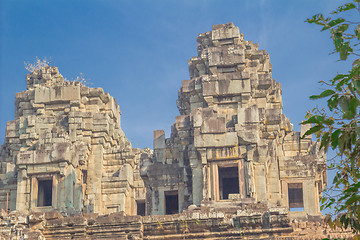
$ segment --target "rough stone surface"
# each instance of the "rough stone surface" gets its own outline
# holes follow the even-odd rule
[[[198,56],[189,59],[190,80],[184,80],[178,96],[177,106],[181,115],[176,117],[169,139],[165,139],[163,130],[154,131],[154,157],[142,173],[147,189],[148,202],[147,214],[166,214],[166,192],[177,191],[179,200],[179,213],[192,204],[199,206],[202,201],[224,201],[221,183],[221,169],[232,167],[237,169],[239,191],[230,193],[228,200],[237,200],[267,203],[271,207],[283,207],[289,210],[288,185],[294,183],[302,187],[304,211],[296,215],[319,215],[319,195],[326,183],[326,159],[323,153],[319,152],[317,144],[308,137],[300,140],[300,132],[294,132],[291,122],[282,112],[281,85],[272,79],[269,53],[258,49],[258,45],[244,39],[243,34],[231,23],[213,26],[213,31],[200,34],[198,38]]]
[[[27,239],[31,240],[72,239],[124,239],[128,240],[145,239],[218,239],[284,239],[311,240],[327,238],[332,239],[352,239],[351,231],[337,231],[331,230],[325,225],[313,220],[303,221],[290,221],[285,213],[270,209],[257,209],[263,212],[252,211],[250,206],[245,206],[238,208],[238,214],[230,214],[221,209],[202,207],[179,214],[161,216],[157,215],[143,217],[139,216],[126,216],[124,212],[112,213],[108,215],[88,214],[50,219],[39,217],[38,213],[30,213],[24,218],[29,219],[36,215],[37,220],[24,222],[20,220],[25,216],[17,212],[6,215],[0,222],[0,239],[10,239],[14,240]]]
[[[0,207],[4,209],[27,211],[48,211],[59,210],[65,212],[92,212],[104,214],[123,211],[129,214],[136,214],[136,200],[145,201],[145,187],[140,175],[140,159],[151,155],[151,149],[133,149],[127,140],[120,126],[120,109],[114,98],[100,88],[89,88],[78,82],[69,82],[64,80],[56,67],[44,67],[27,75],[27,90],[17,94],[15,103],[16,111],[14,120],[7,123],[5,144],[1,147],[0,158]],[[40,185],[43,180],[51,181],[51,204],[42,205],[38,200]]]
[[[269,54],[244,37],[232,23],[213,25],[212,31],[200,34],[198,38],[198,56],[189,60],[190,80],[183,80],[177,103],[180,115],[175,117],[170,137],[166,139],[164,130],[154,130],[154,150],[132,148],[121,128],[120,120],[121,112],[116,100],[100,88],[89,88],[78,82],[67,82],[55,67],[43,67],[26,76],[27,90],[16,94],[15,109],[15,119],[7,123],[5,143],[0,147],[0,239],[215,239],[301,239],[348,238],[352,234],[345,231],[330,231],[322,221],[318,200],[322,190],[326,185],[326,158],[311,137],[299,138],[310,126],[303,126],[300,132],[294,132],[290,121],[282,112],[281,86],[271,76],[272,69]]]

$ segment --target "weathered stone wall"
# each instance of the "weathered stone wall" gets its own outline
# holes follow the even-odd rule
[[[326,159],[311,138],[299,139],[309,126],[302,127],[301,132],[294,132],[291,123],[282,112],[281,86],[271,77],[271,66],[268,53],[258,49],[258,45],[246,40],[237,27],[231,23],[213,26],[213,31],[198,35],[198,56],[189,60],[190,79],[182,82],[177,103],[180,114],[172,127],[170,138],[166,139],[163,129],[154,131],[154,150],[132,148],[121,128],[120,120],[121,112],[116,100],[100,88],[89,88],[78,82],[67,82],[55,67],[44,67],[26,76],[27,90],[16,94],[15,109],[15,119],[7,123],[5,141],[0,150],[0,207],[7,211],[0,210],[0,239],[99,239],[103,238],[124,239],[319,239],[326,237],[349,237],[349,232],[329,232],[322,223],[318,200],[322,190],[326,185]],[[146,204],[146,217],[135,216],[142,205]],[[303,211],[288,211],[299,207]]]
[[[274,209],[268,209],[264,212],[247,211],[244,207],[234,214],[225,213],[211,208],[203,207],[179,214],[162,216],[127,216],[122,212],[107,215],[89,214],[64,217],[58,212],[34,213],[24,214],[16,211],[6,216],[4,211],[0,209],[0,239],[29,239],[33,240],[48,239],[133,239],[164,239],[255,239],[304,239],[311,240],[327,238],[334,239],[352,239],[350,231],[337,231],[331,230],[322,223],[310,220],[306,222],[302,221],[289,221],[285,214]]]
[[[1,149],[0,156],[0,208],[15,210],[48,211],[52,210],[105,213],[123,211],[129,214],[136,214],[136,199],[145,200],[145,190],[143,182],[140,176],[140,158],[151,154],[151,150],[132,149],[121,128],[120,121],[121,112],[115,99],[100,88],[89,88],[78,82],[66,82],[56,67],[44,67],[27,75],[27,90],[16,94],[15,109],[15,120],[7,122],[5,142]],[[50,203],[42,204],[38,198],[51,198]],[[48,182],[51,186],[45,186]]]
[[[148,214],[166,214],[166,194],[178,194],[179,212],[193,204],[198,205],[203,201],[222,201],[227,198],[257,202],[266,202],[272,207],[282,207],[289,208],[288,184],[292,184],[302,191],[302,203],[295,203],[304,208],[304,214],[319,215],[318,195],[326,184],[326,160],[322,153],[318,152],[316,143],[312,142],[311,137],[300,139],[300,132],[293,132],[292,125],[282,112],[281,86],[271,76],[272,69],[268,52],[258,49],[258,45],[246,40],[237,27],[231,24],[214,25],[212,31],[198,36],[198,56],[189,59],[190,80],[184,80],[179,91],[177,105],[181,115],[177,116],[171,132],[170,138],[166,139],[163,130],[154,131],[154,161],[144,164],[148,167],[143,173],[150,203],[147,207]],[[238,185],[238,190],[225,189],[224,183],[228,178],[227,174],[234,175],[231,182]],[[229,190],[230,196],[223,193]]]

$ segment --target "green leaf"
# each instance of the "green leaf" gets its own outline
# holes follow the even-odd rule
[[[354,118],[355,116],[354,112],[350,111],[348,111],[343,114],[343,118],[346,119],[350,120]]]
[[[336,90],[341,91],[342,91],[342,87],[347,84],[350,79],[349,77],[346,77],[344,78],[336,84]]]
[[[344,119],[348,119],[350,120],[354,118],[356,114],[357,110],[357,106],[359,105],[358,100],[357,98],[353,97],[351,97],[349,101],[347,109],[346,108],[344,115],[343,113],[343,117]],[[347,99],[349,99],[348,97]]]
[[[351,43],[347,42],[345,43],[341,46],[339,51],[340,55],[340,59],[342,60],[346,60],[349,54],[353,52],[353,50],[350,46],[349,44]]]
[[[319,95],[314,95],[310,96],[310,99],[313,100],[326,97],[331,95],[335,93],[335,91],[329,89],[324,91]]]
[[[329,98],[327,102],[328,102],[328,106],[331,112],[335,107],[336,109],[339,101],[338,100],[338,94],[334,94],[331,98]]]
[[[352,96],[349,102],[349,111],[353,112],[354,114],[355,115],[356,115],[357,109],[358,104],[359,106],[359,102],[357,98],[353,97]]]
[[[356,193],[359,189],[360,187],[360,182],[353,184],[351,187],[347,188],[344,192]]]
[[[359,138],[360,138],[360,127],[357,127],[356,130],[356,132]]]
[[[338,146],[339,150],[342,155],[346,147],[346,134],[344,133],[339,137]]]
[[[355,89],[358,94],[360,95],[360,80],[358,79],[353,79],[352,82]]]
[[[339,104],[342,110],[342,111],[347,112],[349,109],[349,104],[350,100],[348,96],[341,96],[339,99]]]
[[[348,76],[347,74],[337,74],[332,81],[333,83],[338,80]]]
[[[330,141],[330,137],[329,139],[330,133],[328,132],[326,132],[323,136],[321,140],[320,149],[324,148],[324,151],[327,152]]]
[[[326,119],[322,122],[329,126],[334,124],[335,122],[333,117],[330,117]]]
[[[320,25],[324,25],[324,23],[320,22],[324,20],[323,14],[318,14],[316,15],[315,15],[311,18],[309,18],[305,21],[309,23],[314,23]]]
[[[342,221],[343,224],[345,229],[347,229],[349,222],[350,219],[346,217],[345,218],[343,222]],[[344,215],[342,216],[347,216],[345,215]]]
[[[331,135],[331,144],[333,151],[338,145],[338,140],[340,132],[340,129],[338,129],[334,131]]]
[[[341,178],[340,174],[341,173],[337,172],[333,180],[333,184],[336,184],[339,180],[339,178]]]
[[[345,205],[348,205],[346,206],[353,204],[353,203],[358,201],[360,200],[360,196],[355,194],[351,196],[345,203]]]
[[[360,61],[360,59],[356,59],[356,61],[355,59],[352,65],[353,67],[359,65]]]
[[[313,115],[315,116],[311,116],[308,120],[306,120],[301,123],[302,125],[310,123],[319,123],[324,121],[324,117],[320,115]]]
[[[345,22],[345,19],[341,18],[339,18],[334,20],[333,20],[326,24],[325,25],[321,31],[323,31],[333,27],[341,23]]]
[[[335,14],[346,11],[356,8],[355,4],[351,3],[347,3],[343,5],[338,7],[335,11],[332,12],[332,14]]]
[[[336,29],[332,29],[330,30],[331,36],[332,38],[335,46],[335,50],[338,52],[339,52],[341,47],[342,47],[343,43],[343,33],[335,30]]]
[[[358,40],[360,40],[360,23],[354,31],[356,36],[357,36]]]
[[[342,24],[338,26],[337,30],[338,32],[342,32],[342,33],[346,31],[348,29],[349,25],[350,24]],[[354,38],[352,37],[354,36],[351,37],[350,35],[350,39]]]
[[[328,23],[329,26],[332,27],[344,22],[345,22],[345,19],[341,18],[339,18],[334,20],[333,20]]]
[[[305,132],[304,136],[307,136],[313,134],[311,133],[315,133],[319,131],[325,127],[322,125],[317,125],[311,128],[307,131]]]

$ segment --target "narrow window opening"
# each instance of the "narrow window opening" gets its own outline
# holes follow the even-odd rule
[[[290,211],[304,211],[303,194],[303,188],[302,183],[289,183],[288,185],[288,189],[289,207]]]
[[[166,214],[174,214],[179,213],[178,200],[178,191],[169,191],[164,193],[165,195],[165,200]]]
[[[52,206],[52,180],[38,180],[38,199],[37,206]]]
[[[239,180],[238,167],[219,167],[219,188],[220,198],[221,200],[225,199],[229,199],[229,194],[239,194]]]
[[[145,200],[138,200],[137,202],[136,200],[137,206],[137,215],[144,216],[145,216]]]
[[[87,182],[87,170],[82,170],[83,178],[83,184],[86,184]]]

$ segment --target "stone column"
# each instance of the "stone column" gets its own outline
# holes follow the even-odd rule
[[[256,164],[254,167],[254,174],[256,177],[255,182],[257,197],[256,201],[265,201],[267,200],[266,193],[266,181],[265,172],[265,168],[264,164]]]
[[[89,201],[89,211],[91,212],[98,213],[102,213],[101,190],[102,171],[103,167],[103,146],[99,144],[95,145],[92,145],[92,149],[88,164],[88,179],[89,181],[87,185],[87,193]]]
[[[318,199],[316,199],[317,194],[316,193],[315,183],[314,179],[308,179],[303,182],[303,192],[304,210],[305,212],[311,215],[315,215],[319,213],[318,205],[317,203]]]
[[[153,141],[154,147],[154,153],[156,161],[159,162],[165,163],[165,152],[166,148],[165,139],[165,134],[164,130],[155,130],[154,133],[154,143]]]
[[[152,215],[163,215],[165,214],[164,203],[164,190],[162,189],[154,189],[154,191],[152,191]]]
[[[244,167],[245,183],[245,187],[246,197],[255,198],[256,198],[255,187],[254,180],[253,163],[250,161],[244,161]]]
[[[26,191],[27,180],[28,180],[26,172],[25,166],[19,166],[18,168],[17,185],[17,189],[16,206],[16,210],[23,211],[28,210],[27,201],[28,199]]]
[[[193,168],[192,169],[192,184],[193,200],[193,204],[199,206],[201,202],[203,199],[203,174],[201,165],[200,164]]]
[[[67,173],[65,177],[65,205],[66,209],[73,209],[74,207],[75,189],[74,190],[75,186],[76,179],[74,170],[72,166],[70,165],[66,171]]]
[[[66,208],[66,189],[65,185],[67,171],[66,171],[68,166],[67,162],[60,162],[59,165],[60,172],[59,173],[57,185],[57,190],[56,188],[57,194],[57,199],[53,199],[53,201],[56,201],[56,208],[59,209],[65,210]]]

